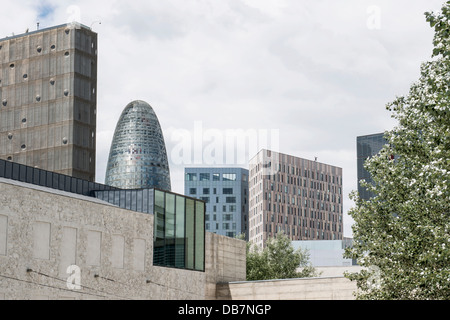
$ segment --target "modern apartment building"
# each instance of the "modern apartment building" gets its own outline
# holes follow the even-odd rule
[[[360,198],[367,200],[371,198],[373,194],[365,188],[360,185],[360,181],[363,179],[368,182],[373,182],[369,172],[364,168],[364,162],[369,158],[377,154],[387,142],[384,137],[384,133],[378,133],[362,136],[357,136],[357,171],[358,187],[358,191]]]
[[[233,237],[241,234],[245,234],[247,240],[248,226],[248,170],[241,168],[185,168],[185,195],[200,199],[206,202],[205,226],[206,230],[218,234]]]
[[[343,223],[342,168],[285,154],[263,149],[249,161],[249,240],[263,248],[266,239],[274,237],[282,231],[292,240],[339,240],[343,238]]]
[[[0,39],[0,158],[18,163],[64,174],[91,181],[95,180],[96,131],[97,43],[97,34],[87,27],[76,23],[70,23]]]

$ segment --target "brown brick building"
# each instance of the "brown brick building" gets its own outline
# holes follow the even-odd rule
[[[334,240],[343,239],[343,210],[342,187],[342,168],[268,150],[262,150],[249,161],[249,240],[262,247],[267,239],[275,236],[280,232],[284,232],[292,240]]]

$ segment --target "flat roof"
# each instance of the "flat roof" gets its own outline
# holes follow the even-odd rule
[[[91,28],[77,22],[74,22],[70,23],[62,24],[45,28],[37,30],[31,31],[16,35],[9,36],[2,38],[0,38],[0,42],[3,41],[19,38],[21,37],[39,33],[39,32],[43,32],[63,27],[68,27],[77,29],[80,28],[88,30],[92,32],[93,32]]]
[[[119,207],[106,201],[93,197],[87,196],[66,191],[38,185],[34,184],[11,179],[7,178],[0,177],[0,183],[18,186],[39,191],[45,192],[57,195],[64,196],[80,200],[82,200],[110,206]]]
[[[369,137],[378,136],[384,136],[384,132],[380,132],[382,133],[377,133],[365,135],[357,136],[357,138]]]

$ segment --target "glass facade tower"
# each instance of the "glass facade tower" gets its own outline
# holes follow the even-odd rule
[[[123,111],[117,124],[112,142],[106,171],[105,184],[124,189],[156,188],[171,191],[170,175],[167,154],[163,134],[157,117],[151,106],[147,103],[139,99],[128,104]]]
[[[364,179],[367,182],[372,182],[370,174],[364,167],[364,162],[369,158],[377,154],[382,149],[383,145],[387,143],[383,133],[378,133],[376,134],[366,135],[357,137],[357,168],[358,190],[359,195],[361,199],[369,200],[373,195],[373,194],[365,188],[361,186],[359,182]]]

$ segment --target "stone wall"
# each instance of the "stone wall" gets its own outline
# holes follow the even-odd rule
[[[5,179],[0,179],[0,299],[205,299],[206,272],[201,272],[153,266],[153,215],[135,212],[116,207],[95,199]],[[69,289],[67,279],[71,280],[69,286],[80,283],[80,289]],[[71,273],[67,273],[67,268],[72,265],[76,266]]]
[[[216,283],[225,283],[231,281],[244,281],[246,278],[246,242],[244,241],[228,237],[207,232],[205,241],[206,243],[205,260],[206,282],[206,299],[216,299]]]
[[[234,282],[217,285],[217,299],[222,300],[352,300],[356,298],[352,295],[356,288],[356,284],[343,277],[325,277],[321,278],[310,278],[292,279],[242,282]]]

